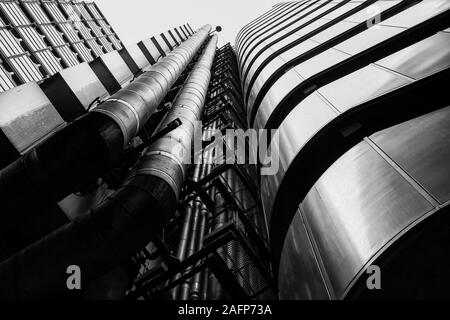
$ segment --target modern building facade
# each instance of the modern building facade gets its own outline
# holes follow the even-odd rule
[[[448,297],[450,170],[450,100],[446,91],[450,62],[450,2],[443,0],[308,0],[280,3],[241,29],[234,44],[217,48],[218,30],[206,25],[195,30],[186,24],[132,45],[124,45],[94,3],[50,0],[0,0],[1,37],[0,148],[0,299],[70,298],[105,299],[257,300],[264,299],[328,299]],[[250,161],[252,129],[273,133],[267,141],[260,140],[256,164]],[[278,171],[263,175],[268,159],[277,159]],[[379,272],[382,290],[377,290]],[[243,160],[241,150],[249,152]]]
[[[236,38],[236,49],[248,122],[251,127],[277,130],[278,139],[273,149],[279,149],[281,170],[275,175],[261,176],[261,197],[269,226],[274,273],[277,280],[281,299],[316,299],[418,297],[448,297],[447,285],[449,280],[445,267],[449,260],[448,232],[450,189],[450,119],[449,96],[445,88],[448,82],[450,58],[449,1],[312,1],[283,2],[243,28]],[[367,279],[378,269],[381,273],[382,290],[368,290]]]
[[[233,128],[246,128],[236,57],[230,45],[217,49],[217,36],[208,24],[195,31],[187,24],[143,40],[137,44],[124,46],[94,3],[62,1],[0,1],[5,26],[2,41],[2,68],[6,85],[0,94],[0,130],[1,169],[0,180],[1,214],[5,219],[0,232],[0,298],[5,299],[62,298],[128,299],[243,299],[274,298],[276,291],[271,272],[266,225],[262,214],[254,169],[248,165],[223,162],[223,145],[234,152],[234,146],[223,139],[211,142],[214,133]],[[197,154],[189,156],[196,131],[201,134]],[[41,41],[42,50],[34,48],[30,34]],[[11,53],[12,48],[20,48],[21,56]],[[79,284],[75,278],[70,272],[80,272]]]

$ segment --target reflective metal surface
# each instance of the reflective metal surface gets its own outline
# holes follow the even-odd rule
[[[285,62],[292,60],[298,56],[339,35],[367,19],[371,17],[371,12],[378,10],[384,11],[399,3],[401,1],[378,1],[378,2],[368,7],[361,10],[345,19],[345,20],[333,25],[328,26],[326,29],[314,35],[310,39],[306,39],[293,46],[285,45],[283,50],[279,53],[283,56],[288,57]],[[330,22],[327,19],[331,19],[335,17],[333,12],[326,16],[326,19],[320,19],[316,22],[298,31],[296,36],[293,36],[285,40],[294,41],[298,37],[314,30],[313,28],[317,28],[324,23]],[[254,82],[261,71],[260,69],[255,75],[254,72],[248,72],[244,80],[246,82],[245,91],[245,97],[249,97],[247,91],[250,90],[256,96],[262,86],[260,83],[259,88],[249,88]],[[347,7],[351,4],[347,4],[340,10],[335,11],[342,14],[341,10],[345,11],[352,7]],[[264,61],[264,66],[271,63],[272,59],[268,61]],[[248,105],[252,106],[253,102],[249,101]],[[253,71],[257,71],[256,66]]]
[[[390,158],[404,170],[441,204],[450,200],[450,149],[449,145],[450,139],[450,107],[442,109],[388,129],[379,132],[371,137],[371,140],[379,146],[386,154]]]
[[[450,66],[450,35],[444,32],[440,32],[435,35],[419,42],[379,61],[378,64],[412,78],[417,79],[424,77]]]
[[[311,19],[315,17],[318,14],[324,11],[324,8],[328,9],[327,5],[331,1],[327,0],[318,1],[317,2],[311,1],[301,6],[299,10],[294,11],[292,15],[283,19],[279,19],[276,24],[262,32],[258,33],[258,36],[253,36],[251,43],[240,51],[240,56],[242,60],[241,66],[245,71],[245,65],[247,61],[249,55],[255,48],[259,44],[274,35],[281,37],[286,33],[290,31],[297,26],[296,23],[303,22],[302,18],[307,17]]]
[[[163,58],[157,63],[148,68],[146,72],[140,76],[134,81],[108,99],[93,110],[92,112],[100,112],[112,118],[121,128],[124,138],[125,145],[133,137],[147,121],[179,76],[189,63],[204,41],[208,34],[211,27],[207,24],[195,34]]]
[[[412,83],[413,79],[407,78],[390,70],[383,69],[374,65],[370,65],[329,84],[319,89],[299,103],[284,120],[279,127],[280,146],[279,147],[281,166],[284,170],[280,170],[276,175],[262,177],[262,183],[269,185],[273,188],[279,185],[284,176],[285,172],[292,162],[295,156],[309,139],[324,126],[339,115],[367,101],[388,93],[396,88]],[[276,104],[282,97],[275,95],[269,95],[275,99],[272,103],[268,100],[261,106],[256,117],[255,127],[264,128]],[[283,82],[284,86],[276,87],[283,97],[283,90],[289,90],[295,78]],[[275,195],[271,195],[263,198],[267,210],[271,209]],[[415,54],[407,58],[402,52],[398,52],[404,58],[403,62],[407,64],[411,61],[417,61]],[[435,69],[436,62],[430,59],[429,66]],[[288,73],[283,78],[289,79]],[[442,67],[446,64],[438,64]],[[395,54],[390,57],[395,57]]]
[[[301,33],[310,23],[323,15],[329,11],[344,3],[344,1],[338,1],[334,2],[326,1],[318,2],[313,4],[304,11],[294,17],[289,23],[280,25],[277,29],[271,30],[263,37],[257,41],[254,41],[249,47],[247,51],[241,54],[241,58],[244,62],[242,67],[244,76],[245,79],[250,61],[265,47],[269,44],[271,49],[275,50],[282,46],[290,43],[297,38]],[[322,23],[326,23],[324,19]],[[300,33],[298,35],[296,31]],[[279,41],[282,43],[277,43]]]
[[[290,228],[285,240],[285,244],[280,263],[279,274],[279,297],[283,300],[301,300],[324,299],[329,299],[330,297],[315,253],[300,211],[297,211],[294,217]]]
[[[261,177],[261,187],[263,207],[268,221],[272,220],[273,211],[276,210],[273,206],[279,187],[282,182],[286,172],[302,147],[324,126],[338,115],[320,96],[314,94],[309,96],[289,114],[278,131],[278,139],[273,139],[272,144],[272,150],[278,150],[280,162],[279,170],[273,175],[265,175]],[[299,199],[292,199],[292,201],[299,201]]]
[[[368,261],[385,245],[395,236],[410,224],[434,207],[379,155],[363,141],[348,152],[326,171],[306,197],[302,204],[313,237],[317,243],[318,251],[336,297],[342,297],[345,291],[353,278]]]
[[[301,4],[297,3],[290,3],[292,4],[286,6],[278,11],[276,13],[265,19],[255,26],[245,34],[244,33],[242,37],[237,44],[236,47],[238,49],[238,53],[239,53],[243,46],[247,43],[249,38],[253,35],[261,30],[265,27],[269,26],[276,22],[279,18],[285,16],[291,12],[295,9]]]
[[[397,257],[406,259],[406,256],[397,252],[408,252],[407,242],[401,241],[402,237],[412,232],[419,234],[419,230],[423,230],[428,213],[436,215],[442,207],[437,206],[450,200],[450,186],[447,179],[450,171],[450,155],[448,146],[450,131],[450,106],[384,130],[373,135],[350,150],[332,165],[320,178],[301,203],[302,210],[298,212],[293,220],[284,245],[280,266],[280,293],[283,298],[323,298],[321,291],[312,295],[305,288],[326,285],[332,294],[331,298],[342,298],[358,284],[357,279],[374,258],[381,262],[384,255],[393,253],[391,247],[396,247]],[[395,266],[387,264],[382,271],[389,275],[390,286],[395,288],[395,282],[402,283],[402,275],[392,280],[390,269],[395,270]],[[293,270],[306,270],[303,274],[294,279],[291,275]],[[436,274],[429,274],[430,280],[434,282],[442,275]],[[317,275],[318,269],[322,270],[325,281]],[[424,241],[422,245],[430,245],[434,242]],[[430,266],[439,262],[429,260]],[[430,293],[441,291],[437,287]],[[401,259],[397,264],[402,265]]]
[[[210,71],[216,50],[217,42],[217,35],[214,35],[209,42],[199,60],[198,60],[182,88],[172,104],[172,108],[160,124],[159,128],[163,129],[171,122],[178,118],[181,120],[182,124],[174,130],[167,134],[145,149],[143,158],[134,169],[132,173],[127,180],[130,181],[139,175],[154,175],[166,181],[171,187],[178,198],[185,176],[186,164],[190,162],[192,141],[194,136],[194,131],[202,113],[206,95],[210,79]],[[190,43],[192,38],[199,34],[198,33],[178,47],[180,48]],[[208,34],[210,26],[202,28],[206,34]],[[166,58],[161,61],[164,62]]]
[[[272,7],[272,9],[263,14],[242,28],[238,33],[235,41],[236,45],[238,45],[243,35],[252,28],[253,28],[264,20],[268,18],[279,10],[285,6],[290,4],[283,3],[285,4],[281,4],[277,7]]]
[[[286,72],[298,72],[305,79],[312,79],[319,74],[323,77],[327,76],[320,73],[326,70],[345,60],[348,62],[351,56],[355,56],[360,54],[369,48],[381,43],[398,35],[406,30],[442,13],[450,8],[449,3],[438,0],[431,0],[418,3],[408,8],[378,24],[376,28],[369,28],[330,48],[298,64]],[[343,32],[343,28],[347,30],[356,24],[351,21],[351,16],[348,21],[342,22],[322,33],[335,29],[336,33],[332,33],[324,38],[329,39],[329,36],[335,37]],[[259,106],[255,106],[251,105],[261,96],[263,102],[270,93],[270,87],[266,87],[263,91],[259,90],[252,93],[255,98],[252,103],[248,103],[248,109],[252,109],[254,114]],[[319,34],[311,39],[318,42],[317,45],[326,39],[321,39],[322,35]],[[279,81],[283,82],[284,75],[278,74],[278,80],[272,86]],[[409,17],[408,23],[405,23],[406,17]],[[420,14],[414,15],[414,12],[420,12]],[[394,2],[385,2],[387,3],[394,4]],[[252,91],[256,89],[251,88]],[[345,23],[348,25],[346,28]]]
[[[277,265],[278,251],[295,209],[303,201],[301,210],[297,212],[286,237],[279,266],[280,296],[284,298],[344,298],[357,284],[359,275],[371,260],[382,256],[393,240],[449,199],[448,168],[449,159],[447,130],[449,115],[442,112],[425,116],[380,132],[362,142],[364,136],[446,105],[444,89],[436,84],[437,105],[417,105],[409,118],[391,114],[390,124],[369,130],[369,119],[356,115],[367,113],[382,119],[381,109],[388,105],[393,108],[402,103],[414,105],[405,92],[420,92],[422,86],[446,73],[449,66],[450,45],[445,21],[450,8],[450,2],[441,0],[426,0],[413,3],[405,1],[377,1],[367,8],[363,7],[343,18],[338,17],[362,4],[352,1],[309,24],[310,19],[331,7],[332,3],[326,4],[300,20],[285,26],[272,35],[270,28],[283,19],[281,15],[266,23],[261,20],[251,32],[249,26],[239,34],[237,50],[247,115],[251,127],[278,129],[269,152],[279,151],[279,170],[273,175],[262,175],[260,183],[263,207],[271,228],[272,244]],[[382,21],[374,27],[368,27],[374,16],[374,8],[383,11]],[[336,147],[326,145],[326,138],[339,143],[339,155],[333,156]],[[395,247],[406,248],[404,242],[395,242]],[[396,103],[383,102],[398,96]],[[292,276],[297,270],[303,270],[303,274]],[[313,157],[324,157],[317,160],[317,168]],[[388,48],[389,42],[398,51]],[[310,166],[313,173],[305,173]],[[291,22],[300,16],[291,16]],[[311,9],[320,5],[316,2]]]

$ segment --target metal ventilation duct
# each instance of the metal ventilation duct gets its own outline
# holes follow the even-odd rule
[[[212,26],[206,25],[186,41],[130,84],[116,93],[92,111],[74,121],[4,169],[0,173],[0,190],[2,206],[0,231],[19,232],[23,223],[40,212],[48,204],[58,202],[71,193],[75,192],[86,183],[97,177],[120,158],[124,147],[138,132],[146,122],[179,76],[195,55],[207,37]]]
[[[183,121],[181,126],[166,135],[145,150],[143,156],[119,190],[111,197],[89,213],[68,224],[0,264],[0,298],[27,298],[60,297],[72,294],[79,295],[88,287],[89,283],[114,268],[120,265],[122,261],[150,242],[153,238],[161,232],[164,225],[172,216],[175,211],[178,195],[184,179],[185,163],[178,151],[185,149],[192,144],[194,129],[194,122],[200,118],[210,78],[210,71],[216,50],[217,36],[213,36],[174,102],[173,107],[161,124],[162,128],[177,117]],[[78,265],[83,272],[82,289],[75,293],[66,288],[66,268],[70,265]],[[162,68],[155,70],[166,72]]]

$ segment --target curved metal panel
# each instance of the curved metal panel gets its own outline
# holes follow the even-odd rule
[[[325,284],[320,267],[305,226],[299,210],[295,215],[285,241],[284,247],[280,262],[279,275],[279,297],[283,300],[301,300],[324,299],[329,299],[330,297]]]
[[[281,17],[290,12],[302,4],[300,3],[292,3],[282,7],[276,11],[270,16],[256,24],[249,30],[243,34],[236,46],[238,53],[241,51],[243,45],[245,45],[245,44],[249,37],[250,37],[256,32],[257,32],[267,25],[274,22],[275,21],[280,17]]]
[[[280,20],[289,18],[307,5],[309,5],[309,1],[305,1],[302,3],[294,3],[294,5],[281,11],[276,15],[271,18],[264,21],[256,28],[250,32],[246,34],[242,41],[239,45],[238,50],[240,56],[243,50],[257,37],[267,31],[272,27],[276,26],[277,23],[280,23]],[[317,0],[311,0],[314,1],[319,1]]]
[[[271,221],[274,209],[273,206],[279,187],[282,182],[287,170],[296,156],[298,151],[324,126],[337,116],[336,112],[325,102],[317,95],[315,94],[308,97],[298,106],[294,109],[277,132],[279,139],[273,139],[271,149],[279,152],[280,165],[278,171],[273,175],[265,175],[261,177],[261,187],[263,207],[268,221]],[[299,199],[291,199],[296,202]]]
[[[417,26],[426,20],[436,16],[448,9],[449,4],[438,0],[428,2],[421,2],[408,8],[378,24],[376,28],[368,28],[363,26],[364,22],[357,27],[365,29],[344,41],[337,44],[333,47],[328,48],[318,45],[330,39],[337,42],[338,37],[345,31],[357,26],[352,20],[367,18],[361,12],[332,27],[325,30],[312,38],[313,41],[318,41],[317,46],[317,50],[306,52],[299,52],[300,57],[305,56],[304,62],[296,56],[293,61],[299,60],[299,64],[293,65],[302,76],[309,78],[333,67],[338,63],[345,60],[347,64],[351,64],[350,56],[354,56],[362,59],[363,55],[368,55],[367,49],[382,43],[386,44],[389,39],[392,39],[402,33],[402,36],[406,36],[405,31],[413,26]],[[254,94],[257,98],[255,99],[257,103],[264,97],[270,87],[264,86],[265,89]],[[409,25],[402,22],[405,16],[409,17],[420,11],[424,11],[428,14],[419,14],[413,18]],[[267,82],[269,86],[282,76],[279,69],[276,73],[276,78],[273,77]],[[347,58],[342,57],[342,60],[332,60],[339,54],[336,51],[349,54]],[[393,2],[388,2],[391,6],[387,5],[386,8],[392,8]],[[308,57],[308,55],[311,55],[318,50],[318,54]],[[292,65],[292,61],[285,65]]]
[[[439,203],[444,204],[450,200],[450,120],[450,107],[448,107],[420,117],[374,134],[370,139],[380,148],[398,165],[406,172],[436,199]]]
[[[314,49],[349,30],[371,17],[370,13],[375,9],[384,11],[398,4],[401,1],[390,1],[388,2],[378,2],[361,11],[354,14],[342,21],[334,25],[330,26],[324,30],[313,36],[284,51],[281,56],[286,58],[286,62],[291,61],[304,54]],[[265,62],[265,67],[257,74],[250,74],[244,79],[249,86],[244,86],[244,95],[247,99],[247,104],[251,109],[255,101],[264,85],[269,79],[269,77],[263,82],[257,80],[257,78],[253,79],[256,75],[257,77],[262,73],[266,73],[265,69],[267,68],[271,69],[271,62]],[[248,97],[251,93],[252,98]],[[278,69],[282,69],[281,65]]]
[[[248,97],[247,104],[247,109],[249,113],[249,119],[253,109],[255,105],[256,100],[261,90],[277,70],[279,70],[289,59],[309,50],[317,46],[317,43],[313,41],[307,40],[297,47],[298,51],[289,51],[271,60],[271,62],[265,66],[253,83],[251,90],[248,92],[246,88],[249,88],[250,84],[249,76],[244,84],[244,95]],[[270,95],[269,93],[264,96]],[[259,107],[259,103],[258,105],[255,107]],[[287,59],[283,58],[286,57]]]
[[[236,47],[240,42],[243,36],[245,36],[248,32],[262,21],[266,20],[283,8],[290,5],[294,5],[291,3],[285,3],[277,7],[274,7],[257,18],[242,28],[241,29],[238,33],[236,37],[236,42],[235,40]]]
[[[450,199],[450,185],[447,180],[450,173],[450,153],[448,148],[450,133],[450,106],[378,132],[352,148],[334,163],[319,179],[302,202],[302,210],[296,213],[285,241],[280,268],[280,290],[286,298],[305,297],[305,287],[323,286],[324,278],[335,298],[344,298],[350,291],[354,291],[351,297],[367,294],[356,287],[365,285],[365,281],[359,281],[363,270],[373,261],[380,264],[385,275],[383,287],[388,289],[386,293],[382,289],[378,295],[399,294],[398,288],[406,281],[415,281],[422,286],[432,282],[436,287],[428,288],[429,292],[404,292],[407,296],[423,295],[438,296],[446,292],[446,281],[438,281],[446,276],[440,272],[428,274],[425,280],[417,276],[417,272],[423,272],[421,263],[411,266],[405,277],[397,272],[404,272],[395,266],[408,267],[409,253],[423,255],[431,251],[427,269],[434,270],[436,265],[443,265],[434,254],[440,254],[440,258],[446,260],[445,254],[435,247],[442,247],[443,243],[436,243],[431,232],[442,232],[429,227],[437,224],[428,218],[442,215],[437,215]],[[285,270],[301,269],[306,270],[323,270],[323,277],[298,275],[296,279],[289,277]],[[412,235],[418,235],[423,248],[411,247],[419,244],[411,239]],[[309,249],[305,247],[305,239],[310,239],[312,244]],[[317,294],[307,298],[322,298]],[[300,215],[304,214],[303,223]],[[317,260],[311,258],[315,254]]]
[[[430,37],[404,49],[381,60],[377,64],[389,69],[394,70],[399,73],[415,79],[422,78],[439,71],[446,67],[450,66],[450,34],[443,32],[439,32],[434,36]]]
[[[254,76],[258,76],[260,70],[264,65],[268,64],[273,60],[275,55],[282,55],[285,53],[289,52],[289,49],[311,38],[312,36],[321,32],[321,30],[325,30],[339,21],[344,19],[354,11],[359,10],[363,10],[369,4],[349,2],[337,8],[333,7],[331,12],[328,13],[319,19],[310,23],[306,23],[292,34],[282,36],[281,32],[274,37],[271,41],[267,40],[260,50],[254,50],[252,54],[249,57],[243,79],[246,82],[254,81]],[[269,49],[273,50],[276,54],[268,54]],[[292,56],[289,60],[291,60],[296,56]],[[307,50],[302,51],[306,52]]]
[[[345,31],[353,27],[367,19],[370,18],[370,13],[375,9],[380,9],[383,11],[399,3],[400,1],[379,2],[370,6],[364,10],[358,11],[341,21],[335,24],[327,24],[327,28],[319,32],[313,36],[312,40],[316,41],[315,46],[343,33]],[[307,52],[307,50],[301,50],[301,48],[295,48],[307,39],[304,39],[293,46],[291,45],[286,45],[278,54],[282,54],[285,52],[294,52],[293,57],[299,56],[301,54]],[[319,27],[322,23],[331,21],[325,19],[320,19],[320,20],[303,29],[299,30],[300,34],[304,35],[303,31],[310,32],[315,29],[310,29],[310,27]],[[247,74],[244,80],[248,78],[257,77],[259,72],[253,75]],[[265,61],[264,64],[268,64],[273,57],[269,61]],[[343,8],[345,8],[350,4],[346,4]],[[291,41],[295,41],[295,38],[291,38]],[[333,11],[330,16],[333,17]],[[339,11],[339,9],[335,11]]]
[[[380,249],[405,228],[434,208],[425,198],[364,141],[350,150],[326,171],[305,198],[302,205],[326,271],[336,296],[343,297],[345,291],[352,280],[364,266]]]
[[[320,129],[346,111],[376,97],[387,93],[412,81],[397,74],[389,72],[374,65],[370,65],[325,86],[308,96],[292,110],[279,127],[279,134],[280,144],[279,148],[281,162],[286,170],[303,147]],[[268,103],[258,111],[254,127],[264,128],[267,120],[271,113],[274,104]],[[280,170],[276,175],[263,177],[262,181],[274,180],[266,183],[274,188],[283,179],[284,171]],[[266,203],[265,208],[271,210],[275,196],[269,196],[262,200]],[[283,87],[290,88],[289,80]],[[289,155],[285,153],[284,149],[290,149]]]
[[[246,51],[241,54],[242,66],[242,72],[245,78],[248,66],[253,57],[258,54],[263,47],[265,47],[269,43],[273,50],[274,46],[278,39],[287,44],[288,44],[300,36],[295,33],[303,28],[336,7],[340,7],[345,1],[330,2],[332,1],[316,2],[304,11],[300,13],[292,19],[293,21],[288,20],[288,21],[282,24],[276,30],[270,30],[270,34],[264,35],[263,39],[259,39],[248,46]]]
[[[382,42],[387,46],[387,40],[392,39],[401,33],[406,36],[406,27],[402,25],[395,25],[396,21],[401,22],[403,15],[409,16],[415,12],[432,7],[437,10],[431,12],[428,18],[436,16],[450,7],[450,3],[442,3],[437,0],[422,6],[420,3],[379,24],[379,28],[370,28],[339,44],[334,47],[320,53],[294,67],[294,69],[307,81],[319,82],[322,85],[329,83],[336,75],[333,74],[333,68],[339,64],[339,68],[343,68],[344,64],[349,67],[347,72],[351,72],[351,66],[353,61],[358,58],[362,58],[362,55],[370,56],[368,49]],[[415,19],[413,25],[417,25],[421,23],[426,19],[426,15],[418,15]],[[295,90],[307,90],[307,88],[303,88],[298,85]],[[256,109],[254,107],[252,113],[255,113]],[[282,117],[285,112],[281,112],[280,115]],[[294,95],[294,90],[289,93]],[[436,5],[441,3],[441,6]],[[391,26],[392,23],[395,27]]]
[[[274,175],[261,177],[261,186],[264,211],[271,224],[277,224],[276,220],[281,219],[274,213],[280,205],[277,201],[292,201],[292,204],[301,202],[298,198],[280,194],[276,190],[282,190],[287,193],[285,180],[294,183],[291,176],[296,174],[292,171],[286,180],[286,173],[294,162],[300,163],[302,159],[308,158],[303,147],[323,149],[323,156],[327,157],[324,145],[313,147],[317,137],[323,135],[330,127],[343,126],[333,135],[345,137],[362,128],[358,122],[346,124],[347,117],[354,112],[368,112],[362,106],[370,105],[374,100],[379,101],[373,105],[383,107],[381,96],[386,97],[392,91],[396,92],[401,88],[407,88],[413,86],[417,81],[413,78],[382,66],[377,62],[347,75],[329,84],[318,89],[309,95],[293,109],[281,123],[278,130],[279,144],[274,147],[279,149],[280,157],[280,170]],[[404,65],[410,64],[414,65],[421,61],[426,61],[431,70],[441,70],[448,67],[448,63],[445,59],[446,54],[441,51],[434,55],[430,55],[430,61],[424,54],[420,59],[414,54],[408,57],[400,51]],[[273,104],[268,103],[265,108],[261,108],[256,116],[255,127],[264,128],[267,118],[272,112]],[[418,52],[425,49],[434,42],[431,38],[441,37],[441,33],[424,40],[419,46],[415,45]],[[416,116],[429,110],[428,106],[424,105],[417,110]],[[444,99],[442,91],[437,91],[437,95]],[[285,82],[284,87],[290,86],[289,82]],[[425,70],[421,70],[423,74],[428,74]],[[409,99],[405,95],[404,102]],[[395,61],[395,54],[391,58]],[[289,189],[296,188],[291,185]],[[301,153],[303,158],[298,158]],[[389,67],[395,67],[394,63]]]
[[[245,65],[248,60],[248,55],[261,43],[273,36],[278,34],[280,37],[284,34],[299,26],[300,24],[312,19],[319,14],[330,8],[329,4],[332,0],[321,0],[317,1],[311,1],[303,6],[292,15],[280,21],[270,28],[259,33],[253,37],[246,47],[244,47],[240,53],[241,64],[241,70],[243,74],[245,70]]]

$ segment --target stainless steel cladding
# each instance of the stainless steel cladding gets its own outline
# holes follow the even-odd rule
[[[342,298],[357,290],[359,295],[374,295],[366,288],[367,268],[373,264],[381,268],[381,291],[384,297],[439,297],[448,283],[445,279],[447,272],[443,266],[448,258],[448,243],[442,242],[450,236],[447,231],[450,210],[450,164],[450,106],[374,134],[348,151],[323,174],[306,196],[292,223],[284,245],[280,269],[280,293],[282,298]]]
[[[103,103],[94,109],[93,112],[100,112],[112,118],[120,127],[124,137],[124,144],[128,143],[139,131],[155,110],[179,76],[189,63],[200,47],[208,35],[211,29],[211,25],[206,25],[175,49],[169,53],[156,64],[152,66],[143,74],[134,81],[108,99]]]
[[[416,185],[408,169],[391,162],[368,139],[383,130],[443,108],[450,104],[444,85],[450,78],[450,37],[449,33],[450,3],[444,0],[404,1],[306,1],[299,3],[283,3],[243,29],[235,40],[249,125],[259,129],[277,129],[271,150],[278,151],[280,168],[276,174],[261,176],[261,197],[269,226],[275,273],[278,269],[281,298],[337,298],[375,295],[364,291],[359,277],[374,259],[385,259],[388,246],[401,248],[404,255],[396,257],[398,265],[405,266],[407,248],[412,248],[405,231],[417,224],[414,234],[419,234],[426,224],[418,223],[426,216],[444,206],[448,198],[438,199],[438,192],[448,193],[449,185],[438,181],[448,172],[450,161],[440,161],[420,170],[423,178],[427,176],[427,184]],[[408,130],[403,139],[419,139],[407,149],[395,143],[395,135],[385,142],[387,146],[396,144],[400,158],[423,159],[417,153],[413,158],[410,153],[422,148],[422,144],[449,149],[449,145],[438,139],[425,141],[419,138],[419,134]],[[397,292],[394,286],[407,283],[394,278],[387,280],[385,295],[400,296],[419,292],[424,283],[417,279],[404,288],[416,288]],[[443,190],[433,192],[426,187],[436,182]],[[441,293],[438,284],[434,290],[426,291],[430,296]],[[445,274],[436,272],[434,277],[444,283]],[[431,150],[424,152],[431,160],[438,156]],[[374,23],[373,10],[382,12]],[[439,124],[428,122],[430,131]],[[303,276],[294,270],[304,270]]]
[[[158,176],[168,183],[178,197],[180,191],[185,177],[185,165],[190,162],[192,141],[196,124],[202,113],[207,90],[209,85],[210,77],[210,71],[214,57],[217,43],[217,36],[213,36],[204,51],[201,57],[194,67],[184,85],[173,102],[172,108],[160,124],[161,129],[178,117],[183,123],[176,129],[172,131],[147,148],[144,152],[144,158],[134,170],[130,178],[131,180],[135,175],[146,174]],[[176,59],[175,56],[168,56],[169,59]],[[161,69],[165,72],[169,73],[169,69]]]

